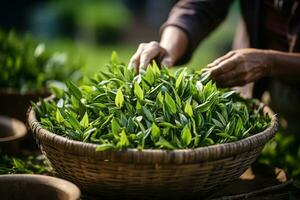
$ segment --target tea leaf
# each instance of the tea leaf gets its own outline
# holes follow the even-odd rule
[[[166,104],[168,107],[171,113],[173,113],[173,114],[177,112],[175,111],[177,111],[175,102],[171,96],[170,96],[168,92],[166,92],[165,95],[165,100]]]
[[[191,105],[189,104],[191,103],[186,103],[185,107],[185,111],[191,118],[193,115],[193,110]]]
[[[138,98],[139,100],[143,100],[144,98],[144,92],[143,91],[137,82],[135,82],[134,85],[134,93]]]
[[[67,88],[68,88],[70,93],[76,98],[80,100],[82,97],[81,91],[80,90],[72,81],[68,80],[66,82]]]
[[[158,126],[154,123],[152,123],[151,134],[152,137],[154,141],[157,141],[160,135],[160,130]]]
[[[96,151],[104,151],[112,149],[113,149],[116,147],[112,144],[102,144],[97,146]]]
[[[118,146],[122,148],[129,146],[129,141],[126,134],[124,130],[122,130],[120,137],[120,142],[119,140]]]
[[[124,102],[124,98],[121,88],[119,88],[116,95],[115,99],[115,103],[118,108],[121,108],[123,106]]]
[[[181,73],[179,75],[177,79],[175,84],[175,88],[178,89],[182,82],[183,78],[185,74],[186,73],[184,69],[183,69]]]
[[[64,121],[64,117],[62,115],[59,109],[57,107],[56,114],[56,119],[58,123],[62,123]]]
[[[120,63],[119,60],[119,58],[116,52],[117,51],[113,51],[111,57],[111,63],[116,65]]]
[[[120,125],[119,124],[115,118],[113,118],[112,121],[111,125],[112,133],[115,134],[119,133],[120,129]]]
[[[89,125],[89,118],[87,112],[85,112],[85,113],[81,121],[80,120],[80,124],[83,128],[87,128]]]
[[[187,125],[186,124],[182,131],[181,136],[182,140],[185,144],[186,146],[190,144],[191,142],[192,137],[189,126]]]
[[[154,144],[157,146],[161,146],[159,147],[167,149],[172,150],[176,148],[169,142],[162,137],[160,137],[159,141]]]

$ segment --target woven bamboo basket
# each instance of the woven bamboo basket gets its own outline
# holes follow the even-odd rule
[[[215,145],[193,149],[166,151],[168,150],[156,150],[148,149],[141,151],[135,149],[131,149],[116,151],[96,151],[97,145],[70,140],[58,135],[43,129],[37,120],[36,115],[33,109],[29,110],[28,121],[33,133],[42,152],[48,159],[52,166],[61,177],[70,181],[76,184],[85,192],[98,195],[106,199],[122,198],[123,199],[160,199],[164,198],[173,199],[184,199],[207,196],[220,189],[226,184],[238,178],[256,159],[260,153],[265,143],[273,137],[277,128],[277,119],[271,112],[267,106],[263,111],[268,113],[272,119],[269,127],[262,132],[236,142]]]

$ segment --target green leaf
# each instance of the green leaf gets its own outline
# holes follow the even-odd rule
[[[159,123],[159,126],[172,128],[176,129],[178,128],[174,125],[168,122],[163,122]]]
[[[51,86],[50,88],[52,94],[53,93],[55,97],[60,98],[62,98],[64,93],[64,90],[60,88],[55,86]]]
[[[137,82],[134,82],[134,93],[137,97],[139,100],[143,100],[144,98],[144,92],[143,91]]]
[[[220,128],[224,128],[223,124],[217,120],[213,118],[212,119],[213,124]]]
[[[167,91],[165,94],[165,102],[171,113],[175,114],[177,110],[176,107],[175,101],[173,99],[169,94]]]
[[[59,109],[57,107],[56,114],[56,119],[58,123],[62,123],[64,121],[64,117],[62,115]]]
[[[207,72],[202,73],[201,78],[202,83],[205,84],[210,81],[211,77],[211,72],[209,71],[205,71]]]
[[[68,89],[71,94],[72,95],[76,98],[80,100],[82,98],[82,94],[80,90],[72,81],[68,80],[67,79],[66,84]]]
[[[243,128],[243,123],[241,118],[238,118],[236,125],[235,132],[236,135],[239,135],[241,132]]]
[[[157,96],[157,100],[161,103],[163,103],[164,99],[162,92],[160,91]]]
[[[87,128],[89,125],[89,118],[87,113],[86,111],[83,117],[80,122],[80,124],[83,128]]]
[[[71,124],[73,128],[74,129],[79,131],[81,128],[80,122],[71,114],[70,113],[66,113],[68,116],[68,120],[67,120],[63,122],[67,122]]]
[[[153,121],[153,117],[152,114],[146,107],[142,106],[143,113],[144,113],[146,117],[149,121]]]
[[[152,139],[153,141],[157,141],[159,139],[160,133],[160,128],[154,123],[152,123],[151,129],[151,133]]]
[[[123,106],[124,102],[124,98],[121,88],[119,88],[116,95],[115,100],[115,105],[119,108],[121,108]]]
[[[211,106],[212,102],[207,101],[197,106],[195,109],[199,110],[201,112],[205,112],[209,110]]]
[[[160,75],[161,73],[161,72],[156,62],[154,61],[156,60],[153,60],[152,65],[153,71],[156,75]]]
[[[145,78],[146,81],[152,85],[155,81],[155,76],[152,66],[151,65],[149,66],[148,67],[146,71]]]
[[[111,57],[111,63],[115,65],[119,64],[120,63],[119,58],[116,52],[117,51],[113,51]]]
[[[184,77],[186,72],[185,73],[185,69],[183,69],[181,73],[179,75],[177,79],[175,84],[175,88],[178,89],[180,86]]]
[[[118,134],[120,131],[120,126],[116,119],[114,118],[113,117],[111,125],[112,133],[114,134]]]
[[[183,129],[181,133],[181,138],[185,145],[187,146],[191,143],[192,137],[190,129],[187,123]]]
[[[102,144],[97,146],[96,151],[104,151],[112,149],[113,149],[116,147],[112,144]]]
[[[121,148],[128,147],[129,145],[129,141],[126,134],[125,130],[122,130],[121,134],[120,135],[120,140],[117,146]]]
[[[193,110],[191,105],[189,105],[191,104],[187,102],[185,106],[185,113],[187,113],[191,118],[193,115]]]
[[[218,117],[223,125],[224,126],[226,126],[226,121],[224,117],[217,111],[216,114],[217,112]],[[227,116],[226,117],[227,119]]]
[[[160,137],[159,141],[155,143],[155,145],[160,147],[163,148],[171,150],[174,150],[175,148],[173,145],[162,137]]]

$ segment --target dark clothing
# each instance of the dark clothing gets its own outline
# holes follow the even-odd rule
[[[290,12],[284,12],[280,9],[275,7],[274,4],[274,0],[263,0],[262,7],[263,12],[261,14],[262,22],[261,27],[261,31],[263,43],[263,48],[267,49],[271,49],[283,51],[287,52],[289,51],[288,30],[288,24],[290,16]]]
[[[232,0],[180,0],[174,7],[170,13],[168,20],[162,25],[161,30],[168,26],[177,26],[187,33],[190,43],[189,49],[186,55],[180,60],[178,64],[182,64],[186,62],[190,59],[192,53],[201,41],[221,23],[225,19]],[[250,41],[250,48],[266,48],[261,28],[261,24],[266,13],[262,10],[266,5],[263,5],[265,0],[240,0],[240,3],[242,16],[245,22]],[[287,34],[289,51],[300,51],[300,46],[298,38],[300,23],[300,6],[295,6],[293,13],[292,8],[296,0],[284,0],[285,3],[282,9],[289,15],[288,19]]]

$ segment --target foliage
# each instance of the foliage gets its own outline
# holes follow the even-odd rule
[[[0,166],[0,174],[24,174],[22,173],[31,174],[48,174],[52,171],[51,170],[43,156],[31,156],[24,158],[19,158],[7,155],[0,155],[0,161],[1,159]]]
[[[101,72],[95,75],[90,84],[78,87],[70,81],[66,81],[67,91],[63,91],[57,88],[53,90],[56,97],[49,101],[42,100],[40,106],[34,105],[36,112],[43,127],[55,133],[74,140],[99,144],[98,150],[133,148],[143,149],[147,148],[172,149],[195,148],[209,145],[236,141],[261,131],[269,125],[270,117],[260,114],[260,109],[254,109],[254,101],[242,99],[238,94],[228,89],[219,89],[209,78],[209,74],[202,74],[199,70],[189,75],[184,68],[177,70],[173,76],[165,67],[161,71],[154,62],[143,74],[135,75],[133,70],[128,68],[123,64],[119,62],[117,55],[113,53],[107,72]]]
[[[259,161],[265,164],[271,165],[275,167],[279,167],[283,169],[287,172],[288,176],[292,177],[294,180],[294,185],[299,188],[300,188],[300,167],[299,163],[300,157],[300,140],[299,136],[288,134],[277,133],[274,139],[268,143],[267,144],[264,149],[261,156],[260,155]]]
[[[55,80],[62,81],[68,78],[76,81],[81,77],[81,73],[79,71],[81,64],[73,61],[68,58],[66,54],[58,52],[52,53],[46,50],[45,45],[41,43],[39,44],[29,35],[22,37],[18,36],[13,30],[8,33],[0,32],[0,82],[1,88],[10,88],[20,90],[21,92],[25,92],[29,90],[44,90],[47,84],[51,80]]]

